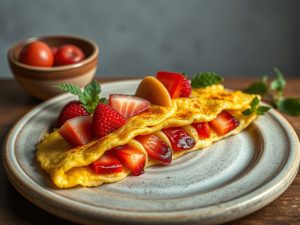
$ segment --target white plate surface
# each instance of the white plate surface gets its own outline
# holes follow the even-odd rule
[[[120,182],[93,188],[75,188],[63,190],[56,189],[52,184],[48,176],[39,167],[35,159],[36,145],[44,134],[50,129],[50,125],[56,118],[60,110],[66,102],[74,98],[67,94],[52,99],[38,106],[22,118],[13,128],[7,138],[4,148],[4,164],[10,180],[19,192],[30,201],[42,208],[61,217],[77,222],[88,224],[97,224],[108,221],[115,222],[170,224],[181,223],[215,224],[232,220],[251,213],[270,203],[286,190],[297,174],[299,162],[299,141],[293,129],[285,119],[274,110],[259,118],[249,127],[238,135],[222,140],[203,150],[187,154],[176,160],[169,166],[158,166],[147,168],[145,174],[137,177],[131,176]],[[133,80],[102,84],[102,96],[107,96],[111,93],[118,93],[133,94],[138,84],[138,80]]]

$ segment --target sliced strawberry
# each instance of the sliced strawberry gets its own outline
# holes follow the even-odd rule
[[[209,126],[207,122],[201,122],[197,123],[193,123],[192,125],[196,130],[200,139],[205,139],[210,137],[211,133]]]
[[[157,72],[156,77],[158,80],[162,82],[170,94],[171,98],[176,98],[180,97],[182,87],[184,78],[184,75],[179,73],[171,72],[167,72],[159,71],[161,72]]]
[[[190,82],[188,78],[184,77],[182,86],[180,94],[179,98],[180,97],[189,97],[191,94],[192,88]]]
[[[141,143],[143,145],[149,156],[149,157],[159,161],[162,163],[167,165],[171,163],[172,159],[172,151],[170,147],[163,141],[158,137],[155,135],[152,134],[148,135],[141,135],[134,138]]]
[[[79,116],[81,117],[77,117],[67,120],[58,130],[59,133],[70,145],[75,146],[80,146],[86,144],[93,139],[94,135],[93,136],[92,125],[92,117],[90,116]]]
[[[90,115],[82,105],[80,101],[71,101],[64,106],[60,113],[56,124],[58,128],[62,126],[66,121],[72,118],[80,116],[85,116]]]
[[[139,97],[129,95],[119,94],[111,94],[109,97],[109,105],[117,111],[126,119],[142,112],[146,110],[150,107],[151,103],[147,100]]]
[[[123,168],[121,163],[120,162],[113,153],[114,152],[108,151],[97,160],[90,164],[91,169],[96,173],[99,174],[105,174],[118,173],[123,171]]]
[[[196,144],[194,139],[190,136],[188,134],[182,127],[170,127],[172,128],[167,128],[163,129],[163,131],[166,135],[170,141],[173,149],[175,151],[187,150],[193,148],[195,145]]]
[[[213,120],[209,122],[209,125],[220,135],[224,135],[236,128],[238,125],[239,127],[240,122],[228,112],[224,110]]]
[[[111,107],[111,106],[101,103],[99,103],[95,110],[94,114],[93,115],[93,130],[95,135],[99,138],[103,137],[108,134],[125,124],[126,121],[122,115]]]
[[[144,170],[146,158],[144,154],[140,151],[128,145],[124,145],[113,149],[117,157],[123,165],[124,166],[125,166],[131,171],[132,175],[138,176],[144,173]]]

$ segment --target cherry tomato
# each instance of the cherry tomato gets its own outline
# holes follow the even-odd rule
[[[68,44],[61,46],[55,54],[54,56],[55,64],[56,65],[65,65],[77,63],[81,61],[85,58],[85,56],[82,50],[76,46],[71,44]]]
[[[39,41],[35,41],[26,45],[20,52],[19,61],[22,63],[34,66],[46,67],[50,67],[54,64],[54,59],[53,54],[49,46],[43,42]]]

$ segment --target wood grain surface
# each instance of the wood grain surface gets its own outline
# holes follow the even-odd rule
[[[3,166],[1,153],[0,158],[0,224],[10,225],[15,224],[41,224],[45,225],[52,224],[74,224],[50,214],[40,209],[29,202],[19,194],[9,182],[6,175]],[[235,221],[225,224],[228,225],[277,225],[300,224],[300,175],[299,171],[296,179],[283,195],[272,203],[257,212]],[[35,106],[42,102],[29,96],[19,87],[15,81],[11,80],[0,80],[0,145],[3,146],[7,134],[14,124],[25,114],[31,110]],[[235,89],[242,89],[254,81],[258,80],[258,78],[247,78],[234,77],[225,79],[225,87]],[[291,96],[300,97],[300,78],[294,78],[287,81],[286,95]],[[284,115],[294,128],[299,138],[300,136],[300,117],[293,117]],[[98,79],[100,83],[119,79],[102,78]]]

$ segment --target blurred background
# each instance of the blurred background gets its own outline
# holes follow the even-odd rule
[[[300,76],[300,0],[189,0],[71,0],[28,0],[24,1],[14,0],[0,0],[0,78],[12,78],[6,59],[6,53],[9,47],[16,42],[29,37],[53,34],[73,34],[89,38],[97,42],[100,47],[100,58],[97,76],[131,76],[136,77],[154,73],[159,70],[184,72],[189,75],[203,71],[212,71],[217,72],[224,76],[259,76],[271,73],[274,66],[278,67],[288,76]]]

